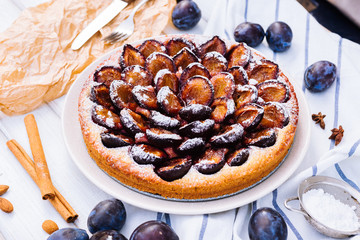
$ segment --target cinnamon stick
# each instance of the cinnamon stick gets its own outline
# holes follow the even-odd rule
[[[38,183],[43,199],[45,200],[49,198],[54,198],[55,194],[53,189],[53,185],[51,180],[50,175],[45,156],[40,137],[37,124],[35,118],[33,114],[28,114],[30,115],[25,116],[24,121],[26,128],[33,157],[34,161],[35,172],[38,179]]]
[[[17,159],[23,167],[28,173],[35,183],[39,186],[38,180],[35,169],[34,163],[30,157],[16,140],[12,139],[14,140],[10,140],[6,143],[8,147],[13,153]],[[50,202],[63,218],[68,222],[73,222],[77,219],[78,215],[75,211],[55,187],[52,187],[55,193],[55,197],[52,199],[48,199]]]

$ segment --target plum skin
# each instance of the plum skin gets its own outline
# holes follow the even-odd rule
[[[174,8],[172,14],[172,21],[175,26],[176,27],[181,30],[188,30],[192,28],[200,21],[201,17],[201,11],[196,3],[190,0],[186,0],[179,2]]]
[[[337,70],[336,65],[328,61],[318,61],[313,64],[307,68],[304,74],[304,79],[305,87],[309,90],[313,92],[320,92],[325,90],[329,88],[335,80],[337,76]]]
[[[103,231],[99,231],[94,234],[90,239],[91,240],[106,240],[110,239],[115,240],[127,240],[127,238],[123,236],[120,232],[113,230],[105,230]]]
[[[172,228],[165,223],[164,222],[152,220],[153,221],[148,221],[138,226],[131,235],[129,239],[130,240],[179,240],[179,239],[178,235],[174,232]]]
[[[290,27],[290,26],[283,22],[279,21],[271,24],[268,28],[266,32],[266,39],[270,48],[275,52],[283,52],[290,48],[293,35],[292,31]]]
[[[234,35],[235,41],[240,42],[244,42],[251,47],[255,47],[259,45],[263,41],[265,34],[264,29],[259,24],[248,22],[243,22],[236,27],[234,31]]]
[[[85,230],[81,229],[73,228],[64,228],[60,229],[51,234],[47,239],[48,240],[89,240],[89,237]]]
[[[87,220],[87,225],[90,232],[93,233],[104,230],[120,230],[125,223],[126,217],[126,212],[125,208],[123,204],[120,200],[112,198],[114,199],[109,199],[102,201],[96,205],[94,209],[91,211]]]
[[[271,208],[265,207],[264,208],[260,208],[255,211],[252,215],[249,221],[248,230],[249,236],[251,240],[286,240],[288,232],[287,230],[287,226],[282,216],[275,210]]]

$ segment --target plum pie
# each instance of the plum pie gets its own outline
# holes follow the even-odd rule
[[[291,147],[295,135],[298,119],[299,109],[295,91],[288,78],[275,62],[265,58],[262,54],[243,43],[225,41],[217,36],[209,37],[194,35],[174,35],[145,40],[135,44],[127,44],[108,55],[109,57],[98,65],[85,82],[79,98],[79,119],[84,140],[89,153],[99,167],[111,176],[132,189],[171,199],[210,199],[232,195],[255,185],[275,171],[285,158]]]

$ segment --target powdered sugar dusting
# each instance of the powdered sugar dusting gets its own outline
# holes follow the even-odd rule
[[[173,73],[168,69],[162,69],[158,71],[154,79],[154,83],[157,84],[159,78],[165,77],[164,76],[164,75]]]
[[[216,51],[211,51],[213,52],[209,52],[205,54],[204,59],[213,58],[214,58],[223,63],[223,64],[227,64],[227,60],[223,55]]]
[[[303,194],[303,202],[305,208],[311,216],[323,224],[333,229],[340,231],[355,231],[359,229],[360,225],[359,220],[355,212],[356,207],[345,204],[338,200],[332,195],[320,188],[318,189],[312,189]]]
[[[146,62],[149,62],[157,59],[159,55],[163,56],[167,58],[171,59],[170,56],[164,53],[160,52],[153,52],[152,54],[147,57]]]

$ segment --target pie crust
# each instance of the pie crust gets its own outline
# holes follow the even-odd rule
[[[226,163],[218,172],[211,174],[202,174],[193,167],[181,178],[173,181],[166,181],[159,177],[154,171],[154,166],[151,164],[139,164],[133,160],[129,153],[131,146],[112,148],[108,148],[104,146],[101,140],[100,134],[108,130],[92,121],[92,108],[97,104],[90,99],[91,89],[96,83],[94,81],[94,73],[90,74],[82,89],[79,99],[79,108],[78,106],[79,119],[84,140],[90,155],[101,169],[125,185],[140,191],[172,199],[209,199],[227,196],[244,190],[260,182],[276,170],[283,160],[286,161],[286,156],[291,147],[295,135],[299,111],[298,103],[294,89],[288,78],[280,68],[277,79],[287,85],[289,89],[289,98],[285,103],[281,103],[288,113],[289,119],[289,123],[282,128],[275,128],[276,132],[276,141],[274,145],[267,147],[248,146],[249,152],[249,156],[245,163],[239,166],[230,166]],[[197,47],[211,38],[195,35],[177,35],[173,36],[162,36],[155,39],[165,44],[171,39],[179,37],[193,41]],[[120,67],[119,60],[123,48],[120,48],[108,57],[109,58],[99,65],[98,69],[103,66],[110,66]],[[249,47],[251,51],[251,58],[249,63],[247,69],[253,68],[259,64],[261,59],[266,59],[263,55],[257,51]],[[238,43],[225,41],[227,50]],[[139,47],[143,41],[138,42],[140,43],[130,44],[135,47]],[[249,83],[254,85],[254,81],[250,79]]]

